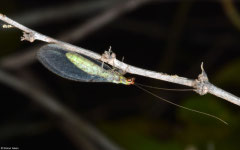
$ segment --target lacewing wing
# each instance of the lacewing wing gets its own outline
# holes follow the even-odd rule
[[[70,80],[86,82],[112,82],[108,80],[107,79],[100,76],[90,74],[80,69],[75,65],[66,57],[66,53],[68,53],[68,51],[61,47],[55,44],[48,44],[44,46],[37,52],[37,57],[40,62],[47,68],[54,73],[62,77]],[[102,63],[99,61],[90,58],[86,56],[80,55],[87,59],[93,62],[97,65],[101,67]],[[105,64],[103,64],[103,68],[106,70],[111,70],[111,68]]]

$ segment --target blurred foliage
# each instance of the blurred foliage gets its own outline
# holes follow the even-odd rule
[[[129,118],[125,120],[121,120],[112,122],[106,122],[100,125],[100,126],[104,132],[105,132],[111,137],[119,144],[123,146],[123,147],[127,149],[140,150],[159,150],[163,149],[174,150],[179,150],[183,149],[183,145],[176,139],[172,139],[172,137],[168,135],[170,133],[165,129],[169,127],[168,126],[166,122],[157,122],[152,120],[140,118],[132,117],[134,118]],[[158,137],[161,132],[167,137],[158,139]]]
[[[228,126],[213,118],[192,112],[163,103],[158,103],[155,98],[139,91],[132,87],[128,87],[106,84],[75,83],[61,78],[36,63],[14,71],[26,78],[38,78],[37,86],[45,85],[46,92],[58,96],[58,101],[95,123],[111,139],[122,147],[128,150],[239,150],[240,121],[239,114],[239,107],[211,95],[200,96],[196,94],[190,94],[161,92],[157,94],[184,106],[214,115],[228,122]],[[151,70],[155,70],[172,74],[177,74],[181,76],[195,77],[199,70],[200,61],[206,62],[206,72],[210,74],[209,79],[212,83],[228,91],[234,91],[239,97],[240,80],[239,33],[218,2],[193,2],[187,3],[175,1],[164,3],[151,3],[116,19],[112,22],[92,33],[82,40],[73,44],[101,53],[111,45],[118,56],[126,56],[124,62]],[[45,146],[50,144],[55,148],[72,145],[71,140],[67,139],[58,128],[58,117],[49,122],[46,116],[38,106],[28,101],[29,99],[6,86],[0,85],[2,102],[0,100],[2,122],[0,126],[1,138],[9,145],[16,143],[39,145]],[[66,1],[30,1],[24,0],[20,2],[14,1],[4,1],[1,5],[1,12],[7,14],[13,11],[13,15],[17,16],[23,12],[33,11],[50,6],[52,7],[61,3],[65,5]],[[14,52],[19,52],[20,48],[26,49],[25,43],[19,40],[22,33],[14,29],[4,29],[0,28],[0,58]],[[90,19],[92,14],[88,14],[84,17],[71,19],[65,18],[61,21],[44,22],[35,29],[56,38],[59,32],[66,32],[70,27],[82,24]],[[136,76],[138,83],[143,83],[149,81],[151,85],[158,83],[154,80]],[[47,122],[47,127],[40,124],[31,124],[32,120]],[[166,83],[159,81],[165,87]],[[217,53],[220,48],[222,53]],[[33,45],[37,43],[29,43]]]
[[[100,128],[119,144],[123,146],[127,149],[140,150],[159,150],[163,149],[172,150],[178,150],[186,148],[191,145],[198,149],[206,149],[207,145],[212,142],[218,150],[224,150],[228,147],[232,150],[239,149],[234,145],[238,145],[238,139],[240,131],[239,127],[240,125],[240,118],[238,117],[238,113],[232,111],[227,107],[217,98],[213,96],[209,95],[201,97],[194,95],[184,100],[181,105],[217,116],[229,123],[229,126],[228,126],[217,120],[207,116],[190,112],[183,109],[179,108],[177,110],[176,116],[179,123],[173,124],[164,121],[139,118],[139,116],[128,118],[122,120],[100,123]]]
[[[213,82],[216,82],[221,85],[227,85],[225,84],[230,85],[235,85],[239,86],[240,84],[240,80],[239,76],[240,72],[240,59],[235,59],[237,60],[234,60],[228,63],[221,67],[219,71],[216,75],[216,76],[213,80]]]

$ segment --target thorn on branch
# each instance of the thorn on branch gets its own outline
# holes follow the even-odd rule
[[[208,93],[208,84],[209,82],[208,77],[203,67],[203,62],[201,63],[201,67],[202,73],[197,77],[199,78],[195,80],[194,88],[196,88],[195,91],[196,92],[201,95],[204,95]]]
[[[202,73],[198,76],[198,80],[200,80],[202,82],[208,82],[208,80],[209,82],[208,77],[203,67],[203,62],[201,63],[201,67]]]
[[[35,40],[35,36],[33,32],[27,33],[28,32],[23,32],[23,36],[21,37],[21,41],[22,41],[26,40],[30,42],[34,42]]]

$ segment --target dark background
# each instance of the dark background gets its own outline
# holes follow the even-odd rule
[[[120,61],[124,55],[124,62],[142,68],[195,79],[200,72],[200,64],[204,61],[204,67],[211,82],[215,85],[240,97],[240,80],[239,76],[240,70],[239,40],[240,34],[240,20],[232,13],[227,4],[222,1],[195,0],[191,1],[165,0],[157,0],[149,2],[130,8],[126,11],[124,5],[128,1],[116,0],[47,1],[39,0],[32,1],[22,0],[17,1],[9,0],[1,2],[0,12],[32,29],[49,36],[66,41],[101,54],[111,46]],[[211,95],[200,96],[192,92],[177,92],[150,90],[158,95],[178,104],[215,115],[228,122],[229,127],[212,118],[181,109],[161,101],[133,86],[99,83],[88,83],[69,81],[58,76],[49,71],[35,60],[34,52],[45,43],[37,41],[33,43],[20,41],[21,31],[12,28],[8,29],[0,28],[0,70],[15,78],[28,85],[36,91],[41,91],[37,98],[44,98],[43,94],[54,97],[55,101],[74,113],[78,118],[82,118],[123,149],[140,150],[226,150],[235,150],[239,149],[240,128],[239,107],[226,101]],[[21,91],[22,87],[14,87],[4,82],[6,77],[0,75],[1,80],[0,87],[0,146],[15,146],[21,149],[91,149],[83,143],[94,145],[96,149],[104,149],[91,139],[82,136],[84,140],[76,138],[75,134],[81,137],[81,127],[72,127],[70,123],[66,122],[65,118],[51,110],[31,96],[31,91]],[[135,77],[138,83],[161,87],[174,88],[186,88],[179,85],[133,75],[126,73],[126,77]],[[118,11],[122,13],[112,18],[104,23],[96,22],[92,29],[88,23],[105,12],[112,13]],[[68,35],[77,27],[83,30],[73,38]],[[239,8],[240,3],[234,2],[235,9]],[[55,10],[60,16],[55,15],[51,16]],[[79,6],[79,9],[73,10],[74,6]],[[29,56],[25,55],[29,52],[33,52]],[[137,0],[131,4],[137,4]]]

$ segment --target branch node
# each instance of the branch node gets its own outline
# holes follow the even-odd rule
[[[201,68],[202,72],[203,73],[199,74],[198,79],[196,79],[194,84],[194,88],[196,88],[194,91],[201,95],[204,95],[208,93],[208,84],[209,82],[208,77],[203,67],[203,61],[201,64]]]
[[[4,24],[3,23],[2,28],[13,28],[14,26],[8,24]]]
[[[111,47],[111,45],[108,51],[104,51],[104,52],[101,57],[101,60],[104,62],[106,62],[110,64],[114,64],[114,60],[116,59],[116,55],[113,51],[112,53]]]
[[[28,32],[23,32],[23,36],[21,37],[21,41],[22,41],[26,40],[30,42],[34,42],[35,40],[35,34],[33,32],[27,33]]]

